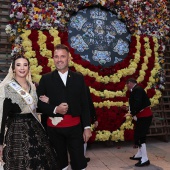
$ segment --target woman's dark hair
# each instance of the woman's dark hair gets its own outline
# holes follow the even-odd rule
[[[22,55],[15,55],[12,62],[12,70],[16,69],[15,68],[15,61],[18,59],[22,58],[27,60],[28,64],[29,67],[30,65],[30,63],[28,59]]]

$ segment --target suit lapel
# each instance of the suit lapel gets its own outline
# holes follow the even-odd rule
[[[65,86],[60,76],[61,75],[59,75],[57,70],[54,71],[53,81],[55,85],[56,87],[56,85],[62,87],[60,86]]]
[[[70,87],[71,85],[71,83],[73,79],[73,75],[71,71],[69,69],[68,74],[66,83],[66,87]]]

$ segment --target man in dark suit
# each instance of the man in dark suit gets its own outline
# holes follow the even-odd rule
[[[60,44],[58,44],[55,48],[53,57],[56,70],[52,72],[42,76],[37,91],[40,100],[38,102],[38,107],[40,111],[48,116],[47,123],[47,132],[52,143],[58,155],[60,166],[62,170],[66,170],[68,167],[68,150],[70,156],[71,162],[71,166],[73,170],[78,170],[85,169],[87,165],[87,162],[84,156],[84,152],[83,143],[88,141],[91,136],[90,123],[90,114],[86,89],[86,87],[83,76],[81,74],[70,71],[68,67],[70,59],[69,50],[67,46]],[[41,96],[45,95],[49,98],[49,102],[45,103],[41,101]],[[82,133],[82,125],[84,130]]]
[[[138,147],[138,152],[132,157],[130,157],[130,159],[135,160],[139,160],[139,162],[135,164],[135,166],[142,167],[150,164],[150,162],[147,155],[146,146],[146,136],[147,134],[152,121],[152,112],[150,108],[151,103],[144,89],[138,85],[136,80],[132,78],[131,78],[127,80],[126,85],[130,92],[129,103],[129,112],[131,113],[126,114],[126,116],[131,115],[133,116],[134,120],[136,120],[136,125],[134,131],[134,135],[135,145],[139,146]]]

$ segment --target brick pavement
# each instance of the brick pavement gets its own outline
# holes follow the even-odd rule
[[[85,170],[170,170],[170,142],[164,142],[159,140],[155,138],[148,138],[147,144],[148,156],[151,163],[151,165],[143,167],[135,167],[134,164],[138,162],[137,161],[131,160],[128,158],[136,153],[137,149],[133,147],[133,142],[124,142],[112,143],[113,146],[107,147],[103,142],[91,144],[92,145],[88,148],[86,156],[91,158],[91,160],[88,164],[88,166]]]
[[[130,160],[129,157],[134,155],[136,153],[137,149],[133,147],[133,142],[122,142],[114,143],[116,142],[110,143],[113,145],[111,146],[106,146],[106,142],[97,142],[90,145],[87,150],[86,156],[91,158],[91,159],[86,170],[170,170],[170,142],[164,142],[159,140],[155,138],[148,138],[147,144],[148,156],[151,163],[151,165],[144,167],[135,167],[134,164],[138,161]],[[2,170],[2,167],[0,167],[0,170]]]

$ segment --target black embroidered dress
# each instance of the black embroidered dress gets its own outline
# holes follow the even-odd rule
[[[3,106],[3,111],[1,128],[0,139],[0,144],[3,145],[3,153],[4,169],[7,170],[58,170],[56,158],[56,154],[51,147],[47,136],[44,130],[41,125],[31,113],[28,106],[22,97],[12,87],[7,84],[5,87],[5,98]],[[34,100],[35,103],[37,103],[37,98],[35,89],[30,89],[30,94]]]

